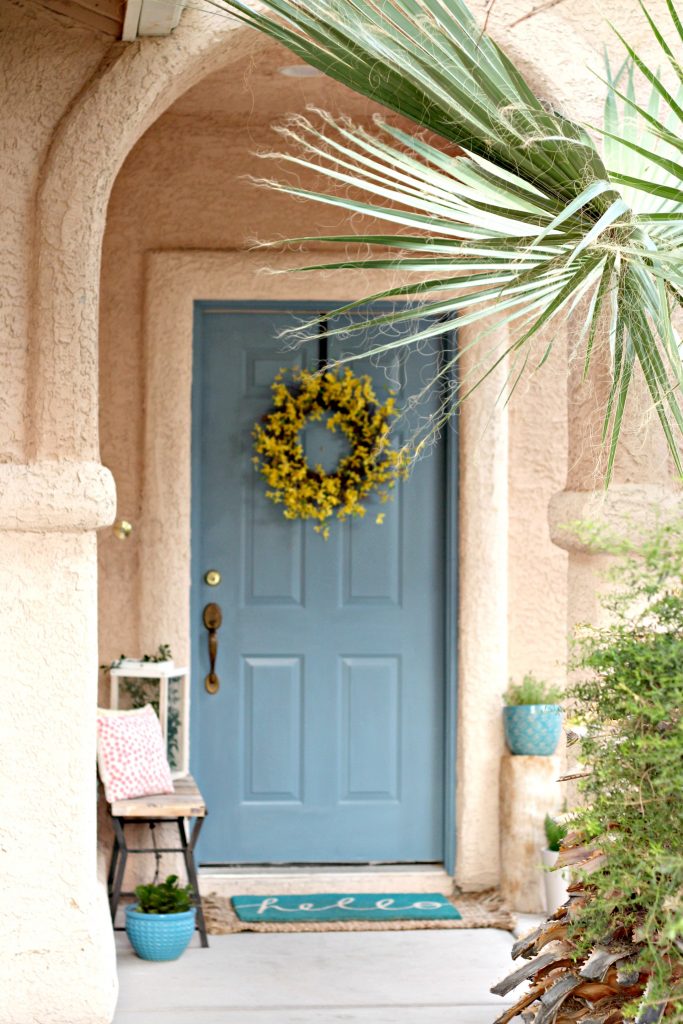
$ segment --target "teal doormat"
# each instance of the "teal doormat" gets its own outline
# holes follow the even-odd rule
[[[359,894],[331,894],[252,896],[232,896],[232,906],[240,921],[251,923],[304,923],[366,921],[378,923],[398,921],[456,921],[462,919],[462,915],[448,898],[439,893]]]
[[[391,931],[402,930],[491,928],[512,931],[517,922],[496,890],[479,893],[453,892],[453,903],[440,893],[384,894],[362,894],[358,893],[278,896],[270,895],[228,896],[210,892],[203,896],[203,907],[208,933],[214,935],[253,932]],[[355,904],[356,917],[321,918],[321,911],[302,910],[296,920],[294,913],[275,909],[275,903],[262,904],[266,901],[277,900],[277,905],[297,909],[302,904],[321,906],[336,905],[333,910],[350,914]],[[434,917],[398,917],[397,912],[371,905],[378,900],[404,901],[413,905],[412,912],[435,913]],[[438,904],[440,907],[415,908],[414,903]],[[368,907],[376,913],[370,918],[367,910],[359,912],[358,907]],[[353,900],[353,904],[337,905],[340,899]],[[404,905],[399,912],[408,913]]]

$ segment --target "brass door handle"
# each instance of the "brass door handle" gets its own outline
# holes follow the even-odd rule
[[[205,678],[205,687],[208,693],[214,694],[218,691],[220,684],[219,678],[215,672],[215,665],[218,649],[218,630],[222,623],[222,613],[218,604],[210,603],[205,606],[203,613],[203,623],[208,632],[208,642],[210,665],[210,672]]]

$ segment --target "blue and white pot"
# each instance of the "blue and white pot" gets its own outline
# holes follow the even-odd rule
[[[192,907],[189,911],[171,914],[147,914],[139,912],[136,904],[126,907],[126,932],[137,955],[143,959],[154,961],[166,961],[178,959],[189,944],[195,929],[196,908]]]
[[[511,753],[518,755],[549,756],[555,753],[561,734],[563,715],[562,706],[553,704],[508,706],[504,708],[504,725],[506,741]]]

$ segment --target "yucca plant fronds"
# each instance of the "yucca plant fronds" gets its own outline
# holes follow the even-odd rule
[[[524,982],[528,983],[513,1005],[505,1009],[493,1024],[507,1024],[520,1018],[527,1024],[623,1024],[627,1019],[642,1024],[656,1024],[660,1021],[679,1021],[680,993],[673,993],[681,979],[679,969],[672,963],[665,984],[669,991],[655,995],[654,972],[650,965],[642,964],[648,945],[637,925],[623,922],[618,903],[614,907],[601,940],[587,947],[577,926],[577,918],[591,914],[595,893],[588,877],[569,886],[569,900],[531,933],[519,939],[512,947],[512,958],[527,961],[490,990],[495,995],[506,996]],[[562,847],[558,868],[569,866],[584,871],[604,866],[604,860],[577,833],[568,837],[570,845]],[[629,910],[644,923],[648,916],[648,907],[632,901]]]
[[[536,95],[507,56],[478,26],[462,0],[264,0],[265,14],[238,0],[209,0],[283,44],[304,61],[416,124],[421,131],[411,134],[380,118],[374,131],[331,116],[297,117],[281,130],[290,147],[278,158],[299,170],[314,171],[329,180],[331,189],[316,192],[291,181],[269,182],[272,188],[384,221],[387,233],[309,236],[289,240],[368,247],[371,255],[316,263],[314,267],[401,271],[404,286],[380,290],[345,308],[345,312],[380,299],[412,299],[386,315],[357,317],[343,331],[374,329],[414,319],[413,343],[443,329],[443,318],[455,327],[493,317],[509,325],[510,347],[481,359],[481,377],[460,382],[459,400],[476,386],[498,361],[510,355],[509,393],[527,367],[544,362],[560,319],[576,313],[586,372],[597,343],[611,347],[611,389],[605,406],[603,440],[608,441],[607,480],[611,476],[628,394],[639,366],[679,473],[683,473],[680,449],[683,416],[678,390],[683,380],[680,343],[671,318],[683,295],[683,27],[672,0],[667,0],[671,23],[662,31],[643,8],[676,85],[673,92],[624,40],[628,68],[613,76],[608,69],[605,123],[592,130],[552,109]],[[649,84],[650,99],[644,106],[636,99],[635,77]],[[423,326],[426,314],[437,318],[432,326]]]

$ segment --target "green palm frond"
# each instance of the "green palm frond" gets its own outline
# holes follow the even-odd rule
[[[291,179],[265,182],[271,188],[385,222],[387,233],[311,236],[289,240],[362,246],[370,255],[319,262],[305,269],[399,270],[406,284],[382,290],[344,307],[345,312],[376,300],[409,296],[416,301],[379,316],[355,318],[346,333],[415,319],[414,344],[442,330],[443,316],[456,326],[493,318],[510,326],[510,348],[494,354],[496,362],[511,354],[511,387],[528,365],[530,348],[542,329],[573,313],[583,317],[582,339],[586,371],[605,320],[612,356],[612,385],[605,409],[604,438],[608,443],[607,481],[612,472],[627,399],[637,366],[644,377],[679,473],[683,473],[680,451],[683,420],[679,393],[683,380],[680,340],[672,325],[672,310],[683,298],[683,27],[671,0],[667,0],[675,50],[643,6],[643,11],[676,82],[673,92],[624,39],[627,63],[615,75],[607,65],[604,125],[591,130],[546,107],[497,45],[479,29],[463,0],[265,0],[266,15],[237,0],[215,0],[216,4],[279,41],[311,65],[416,123],[422,131],[412,136],[386,120],[377,120],[374,131],[318,111],[310,118],[296,117],[280,130],[288,145],[277,160],[295,171]],[[296,184],[300,170],[321,174],[330,187],[318,192]],[[650,95],[644,106],[637,98],[636,80],[648,83]],[[471,392],[491,369],[489,352],[486,373],[463,389]],[[378,343],[375,353],[407,341]],[[544,361],[553,342],[544,342]]]
[[[351,88],[502,167],[537,181],[544,191],[555,194],[555,204],[574,197],[576,183],[603,177],[605,172],[595,146],[582,127],[547,109],[503,52],[480,29],[463,0],[384,0],[381,4],[364,0],[265,0],[270,16],[251,9],[240,0],[210,0],[214,6],[230,10],[240,19],[280,41],[305,61]],[[557,139],[570,141],[572,146],[558,147]]]

